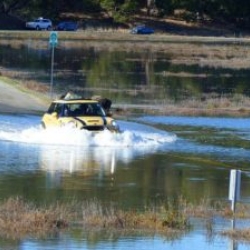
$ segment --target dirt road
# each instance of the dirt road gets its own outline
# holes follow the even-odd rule
[[[48,103],[31,94],[25,92],[18,89],[11,85],[4,82],[4,81],[0,80],[0,113],[22,113],[26,114],[37,113],[41,113],[48,109]]]

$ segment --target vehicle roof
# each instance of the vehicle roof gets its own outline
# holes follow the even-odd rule
[[[34,19],[34,21],[42,21],[47,20],[45,21],[50,21],[50,19],[46,18],[40,18],[42,17]]]
[[[63,99],[61,99],[53,101],[53,103],[98,103],[98,101],[91,99],[71,99],[67,100]]]

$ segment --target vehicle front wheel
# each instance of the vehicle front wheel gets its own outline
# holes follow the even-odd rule
[[[36,26],[36,30],[40,30],[40,27],[38,26]]]

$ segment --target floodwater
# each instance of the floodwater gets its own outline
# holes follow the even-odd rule
[[[160,43],[159,48],[150,46],[144,48],[132,43],[86,41],[61,40],[59,32],[59,43],[55,50],[53,64],[53,91],[60,94],[71,90],[75,90],[85,96],[100,95],[112,99],[115,103],[134,104],[174,104],[186,100],[200,101],[210,97],[227,98],[231,98],[235,102],[241,102],[241,95],[250,97],[249,81],[248,58],[249,45],[235,43],[224,45],[214,43],[206,45],[197,43],[191,44],[180,44],[179,48],[176,43]],[[6,39],[0,40],[0,54],[1,72],[22,81],[30,86],[36,82],[42,83],[43,89],[50,89],[52,58],[48,41],[44,40],[27,39],[18,41]]]
[[[215,144],[200,141],[196,138],[195,131],[201,133],[206,128],[211,128],[219,133],[221,141],[233,135],[243,142],[249,142],[250,119],[187,117],[166,117],[144,116],[135,118],[131,121],[118,121],[122,130],[121,134],[113,134],[106,132],[92,136],[86,131],[75,131],[71,129],[61,129],[43,130],[40,126],[40,117],[35,115],[10,115],[2,114],[0,118],[1,122],[0,127],[0,199],[19,195],[33,202],[42,204],[59,200],[63,202],[97,199],[104,203],[113,202],[122,208],[142,208],[161,200],[167,200],[181,195],[190,201],[197,202],[204,198],[211,200],[227,200],[230,169],[236,167],[249,166],[250,160],[250,149],[246,146],[234,147],[226,145],[219,145],[214,135],[207,135],[206,140],[214,139]],[[248,249],[250,245],[243,243],[238,243],[220,235],[220,231],[232,228],[232,221],[228,219],[214,218],[212,222],[214,232],[209,232],[206,227],[206,221],[198,220],[191,220],[192,230],[175,238],[157,235],[132,234],[128,235],[121,232],[96,232],[74,231],[64,232],[41,239],[28,238],[17,242],[10,240],[0,240],[6,249],[53,249],[193,249],[194,244],[205,249]],[[250,180],[248,176],[246,167],[242,182],[241,195],[242,202],[249,202],[250,194]],[[160,124],[167,126],[179,126],[177,132],[156,128]],[[249,227],[249,220],[236,220],[236,227]],[[184,136],[193,132],[192,140]]]
[[[250,118],[159,116],[140,116],[118,121],[123,132],[115,135],[107,132],[92,136],[87,132],[68,129],[41,130],[40,125],[40,117],[35,115],[16,115],[0,114],[0,199],[20,196],[39,205],[48,204],[55,201],[68,202],[72,200],[83,201],[96,199],[102,203],[113,203],[119,208],[140,209],[182,196],[188,201],[196,204],[205,199],[212,201],[228,201],[228,192],[230,169],[243,169],[241,185],[241,202],[246,203],[250,202],[250,181],[249,177],[250,153]],[[243,67],[234,69],[231,62],[235,59],[244,62],[248,49],[247,45],[232,44],[223,46],[196,44],[183,48],[184,54],[180,53],[180,48],[168,43],[162,45],[162,50],[131,48],[127,48],[126,43],[122,45],[110,43],[63,41],[59,39],[59,45],[55,50],[53,88],[54,92],[60,94],[71,90],[75,90],[86,96],[99,95],[109,98],[115,103],[123,104],[158,105],[172,104],[187,100],[201,101],[208,96],[219,98],[223,103],[224,97],[230,97],[235,101],[241,103],[245,97],[249,97],[249,71],[246,67],[246,63],[242,63]],[[205,250],[242,250],[249,249],[249,244],[230,240],[226,237],[221,236],[220,232],[233,227],[230,219],[212,218],[212,230],[207,230],[207,221],[191,220],[192,230],[176,238],[141,233],[109,232],[105,231],[89,232],[78,229],[60,233],[39,239],[30,237],[20,240],[12,240],[0,239],[1,249],[19,249],[23,250],[44,249],[183,249],[194,249],[194,245]],[[3,38],[0,42],[1,74],[10,76],[30,86],[36,81],[49,90],[51,75],[51,52],[47,41],[36,41],[32,39],[21,41],[12,41]],[[249,220],[235,220],[236,228],[249,227]],[[188,51],[192,51],[189,58],[184,58]],[[209,56],[203,53],[206,47],[209,51]]]

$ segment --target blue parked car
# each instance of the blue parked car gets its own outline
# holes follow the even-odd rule
[[[76,31],[78,29],[78,25],[77,22],[69,21],[62,21],[64,22],[60,22],[56,27],[56,30],[61,31]]]
[[[154,29],[150,28],[151,27],[141,26],[138,26],[134,27],[131,31],[132,34],[152,34],[154,33]]]

